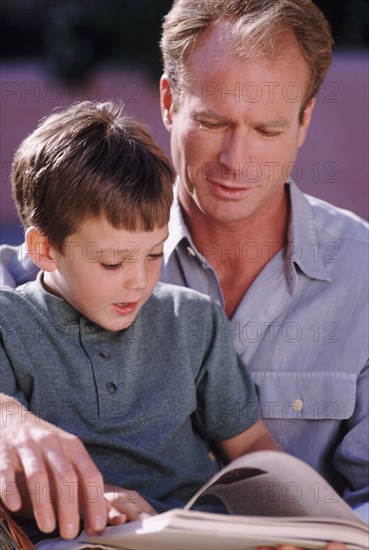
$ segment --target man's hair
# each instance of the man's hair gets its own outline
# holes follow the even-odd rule
[[[260,55],[268,55],[277,57],[280,52],[277,45],[282,34],[289,30],[294,34],[310,73],[310,82],[304,96],[303,107],[317,92],[327,72],[331,62],[333,40],[328,23],[321,11],[309,0],[174,0],[172,8],[164,19],[161,47],[165,72],[168,76],[173,91],[175,106],[180,101],[182,92],[188,79],[188,61],[192,51],[205,32],[212,26],[222,21],[229,22],[232,26],[231,42],[227,44],[229,55],[242,60],[248,60]]]
[[[118,229],[150,231],[156,227],[161,228],[168,222],[173,193],[174,171],[170,163],[144,126],[126,115],[121,104],[114,102],[97,103],[85,101],[73,105],[61,112],[54,113],[40,121],[39,126],[21,144],[15,154],[12,175],[13,194],[16,201],[18,212],[25,228],[34,225],[61,251],[64,239],[75,232],[80,224],[89,217],[105,216],[112,226]]]

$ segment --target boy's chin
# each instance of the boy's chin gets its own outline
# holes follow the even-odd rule
[[[104,326],[100,325],[104,329],[110,332],[118,332],[124,330],[125,330],[131,326],[135,319],[136,318],[134,318],[127,321],[115,321],[114,323],[105,325]]]
[[[119,317],[115,315],[100,315],[93,316],[93,315],[86,317],[91,321],[97,325],[102,329],[111,332],[119,332],[128,329],[134,322],[141,308],[137,308],[137,310],[133,312],[129,315]]]

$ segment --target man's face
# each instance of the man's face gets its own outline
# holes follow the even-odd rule
[[[172,158],[179,177],[179,195],[182,204],[189,215],[204,215],[208,221],[224,224],[238,222],[257,216],[267,219],[274,205],[280,204],[285,181],[292,171],[298,149],[304,140],[310,120],[312,101],[308,106],[301,124],[299,117],[305,92],[308,84],[308,74],[305,62],[293,42],[285,38],[288,53],[280,59],[274,60],[261,56],[250,61],[240,61],[234,58],[226,59],[219,34],[221,23],[197,45],[189,61],[189,77],[186,83],[187,87],[176,109],[174,109],[168,80],[162,79],[162,105],[164,122],[171,135]]]
[[[105,218],[87,219],[73,235],[68,236],[64,241],[62,254],[57,254],[51,270],[44,273],[44,282],[51,291],[61,297],[90,320],[110,331],[121,330],[128,327],[134,320],[141,308],[149,298],[159,278],[161,267],[164,243],[168,234],[167,226],[148,232],[130,232],[113,228]]]

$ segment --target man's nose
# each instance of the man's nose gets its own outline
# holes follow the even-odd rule
[[[247,129],[236,129],[231,132],[225,134],[218,160],[224,168],[223,172],[226,179],[231,178],[236,181],[242,181],[244,178],[244,173],[247,172],[247,167],[250,161],[251,140]]]

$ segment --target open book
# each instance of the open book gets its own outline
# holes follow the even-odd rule
[[[48,540],[38,544],[36,549],[71,550],[92,549],[157,550],[250,550],[262,545],[275,546],[279,544],[290,544],[309,549],[321,549],[330,541],[345,542],[350,550],[367,550],[369,546],[369,529],[323,478],[309,466],[295,457],[276,451],[261,451],[248,454],[232,462],[215,475],[190,501],[184,509],[174,509],[158,515],[122,525],[108,527],[99,536],[89,537],[82,533],[76,540],[68,541],[59,539],[52,541]],[[211,508],[211,512],[201,511]]]

